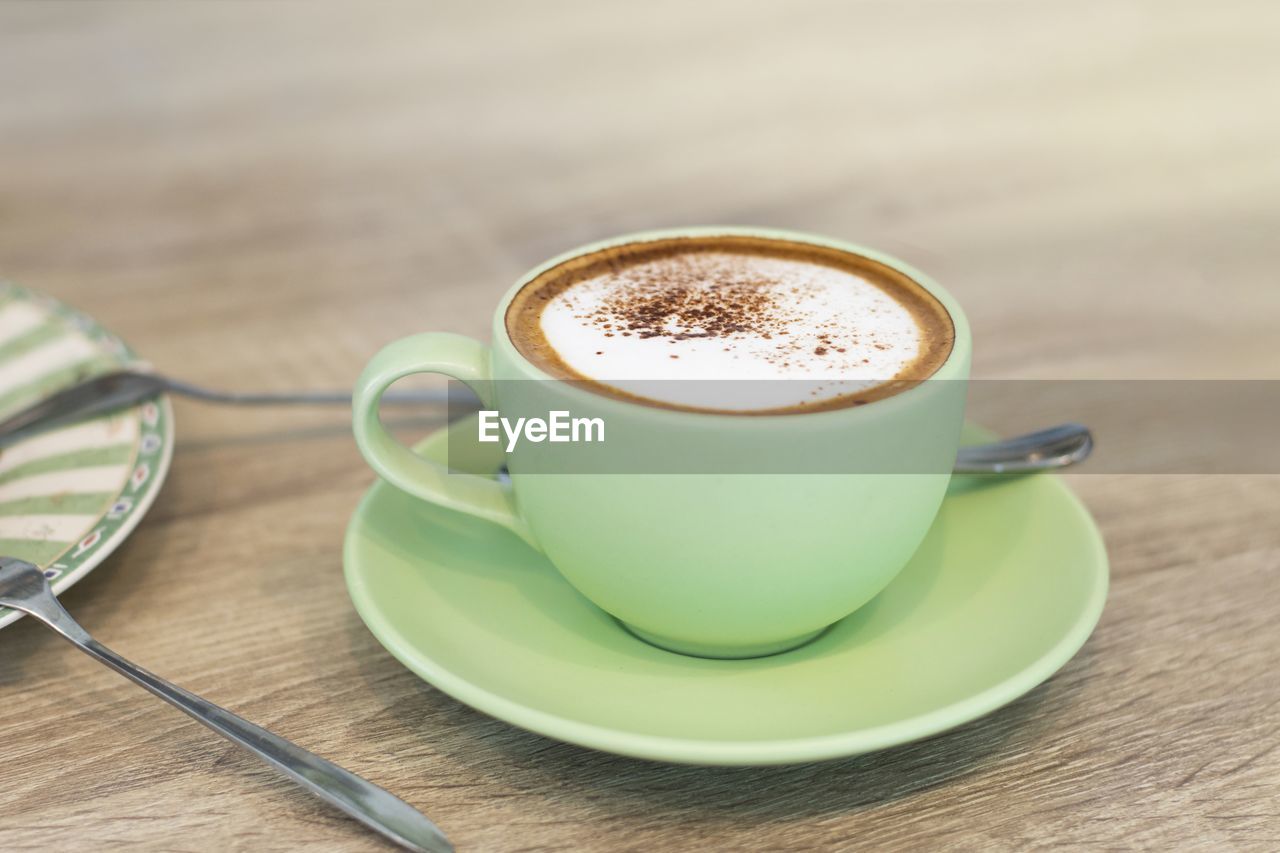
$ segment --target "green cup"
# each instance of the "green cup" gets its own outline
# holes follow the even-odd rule
[[[453,333],[423,333],[393,342],[374,357],[358,380],[353,399],[354,438],[366,460],[381,477],[418,499],[498,523],[543,553],[576,589],[643,639],[673,651],[710,657],[743,658],[777,653],[805,643],[871,599],[901,570],[924,538],[943,500],[960,437],[971,354],[969,323],[953,298],[923,274],[884,254],[830,239],[781,231],[710,226],[641,233],[589,245],[554,259],[527,274],[509,290],[494,312],[491,347]],[[933,377],[915,387],[865,405],[799,414],[735,415],[670,409],[604,396],[549,376],[524,358],[509,340],[504,318],[509,303],[522,286],[553,265],[612,246],[672,237],[730,235],[774,238],[835,248],[894,267],[929,291],[949,312],[955,333],[952,351]],[[414,373],[439,373],[467,383],[487,409],[564,410],[602,418],[636,464],[627,472],[614,467],[560,474],[535,472],[517,450],[507,456],[511,484],[450,470],[416,455],[389,435],[378,417],[379,398],[395,380]],[[742,458],[742,472],[665,473],[673,468],[643,465],[646,454],[696,459],[705,447],[724,458]],[[868,473],[887,450],[919,460],[912,473]],[[762,473],[750,462],[785,450],[798,473]]]

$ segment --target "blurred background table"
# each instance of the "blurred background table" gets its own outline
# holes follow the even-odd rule
[[[877,246],[929,270],[966,304],[977,340],[975,374],[988,377],[1279,378],[1280,12],[1272,3],[970,3],[322,4],[280,3],[6,3],[0,6],[0,274],[89,310],[162,368],[197,382],[242,389],[348,386],[381,343],[424,328],[486,336],[490,307],[518,274],[542,259],[588,240],[653,226],[729,222],[799,228]],[[782,769],[693,769],[631,761],[553,742],[488,719],[421,683],[379,647],[348,604],[339,567],[344,523],[373,477],[355,453],[344,411],[246,411],[177,403],[177,456],[160,502],[127,545],[64,598],[88,629],[129,656],[385,785],[431,814],[465,850],[1024,848],[1037,845],[1278,848],[1280,789],[1280,477],[1071,476],[1103,528],[1114,566],[1111,599],[1095,636],[1063,672],[1012,706],[945,736],[858,759]],[[368,835],[29,623],[0,636],[0,726],[4,732],[0,835],[5,849],[379,849]],[[396,420],[408,439],[439,422],[427,413]]]

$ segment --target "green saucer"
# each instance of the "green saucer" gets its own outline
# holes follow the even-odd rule
[[[923,547],[893,583],[873,601],[801,649],[765,658],[732,661],[695,658],[660,650],[634,637],[572,589],[547,561],[511,534],[486,522],[422,503],[379,481],[368,493],[349,524],[343,554],[349,592],[360,615],[380,642],[408,668],[441,690],[485,713],[549,737],[616,753],[671,762],[725,765],[792,763],[854,755],[926,737],[979,717],[1025,694],[1065,664],[1083,644],[1101,615],[1108,583],[1107,559],[1099,533],[1084,507],[1057,478],[1044,475],[1009,480],[956,480]],[[473,443],[467,469],[492,472],[502,461]],[[444,461],[449,436],[442,430],[417,448],[425,455]],[[460,466],[457,446],[448,461]]]

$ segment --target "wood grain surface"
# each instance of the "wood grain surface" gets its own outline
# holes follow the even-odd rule
[[[524,269],[577,243],[652,226],[732,222],[814,230],[877,246],[927,269],[964,302],[974,327],[979,377],[1280,378],[1280,108],[1280,9],[1274,3],[956,3],[334,4],[273,1],[212,3],[8,2],[0,5],[0,274],[90,311],[160,367],[194,381],[243,390],[349,386],[366,360],[389,339],[428,328],[485,336],[492,304]],[[121,551],[63,597],[89,631],[146,666],[381,783],[431,814],[464,850],[1201,848],[1280,849],[1280,477],[1072,475],[1071,482],[1100,521],[1113,563],[1113,589],[1098,631],[1062,673],[1011,706],[944,736],[857,759],[780,769],[688,769],[613,757],[526,734],[477,713],[418,681],[373,640],[347,601],[339,567],[344,523],[373,477],[355,452],[346,411],[245,411],[177,402],[178,443],[171,476],[155,508]],[[381,850],[382,843],[26,620],[0,636],[0,849]],[[427,432],[437,419],[396,416],[406,439]]]

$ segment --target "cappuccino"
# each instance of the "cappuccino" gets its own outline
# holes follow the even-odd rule
[[[551,376],[577,382],[598,393],[667,408],[740,414],[791,414],[860,405],[901,392],[928,378],[947,360],[954,342],[954,326],[944,306],[922,286],[888,265],[842,250],[780,239],[729,235],[667,238],[615,246],[571,259],[539,274],[519,291],[504,315],[511,342],[524,357]]]

